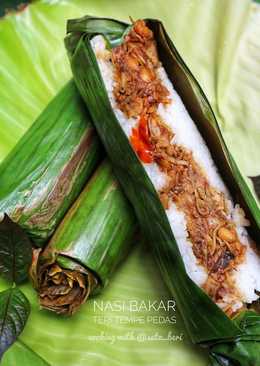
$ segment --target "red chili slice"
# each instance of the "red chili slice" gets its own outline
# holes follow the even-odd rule
[[[152,147],[149,140],[149,136],[147,122],[147,117],[145,116],[141,116],[137,128],[133,128],[132,130],[132,134],[130,138],[130,141],[135,151],[140,159],[145,163],[150,163],[153,161],[152,148]]]

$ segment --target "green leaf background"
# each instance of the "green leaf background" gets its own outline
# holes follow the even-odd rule
[[[4,357],[4,359],[1,364],[1,365],[5,366],[10,365],[17,365],[17,361],[19,360],[19,366],[51,366],[35,352],[33,351],[22,342],[21,341],[17,341],[12,347],[12,349],[7,352]]]
[[[228,145],[245,176],[260,175],[259,155],[260,151],[260,106],[259,101],[260,79],[260,45],[260,7],[248,1],[226,0],[131,0],[124,1],[120,0],[42,0],[33,4],[23,12],[8,17],[0,21],[0,160],[4,157],[50,100],[71,75],[63,43],[67,19],[89,14],[116,18],[127,20],[130,14],[133,18],[144,17],[160,18],[164,23],[176,46],[206,93],[216,113]],[[24,344],[29,347],[53,366],[84,366],[106,365],[157,366],[162,365],[203,366],[208,364],[208,358],[203,351],[191,345],[186,335],[180,316],[176,313],[177,325],[158,324],[147,321],[143,324],[98,324],[96,316],[106,316],[109,321],[111,317],[123,315],[133,318],[144,316],[169,316],[164,312],[140,312],[135,315],[128,310],[123,313],[109,311],[105,313],[94,309],[94,300],[89,301],[74,318],[61,318],[45,311],[39,311],[35,293],[29,284],[21,288],[32,302],[32,312],[28,323],[21,337],[22,343],[16,343],[5,355],[2,366],[13,366],[18,359],[20,366],[27,365],[34,366],[44,364]],[[133,251],[125,263],[121,265],[110,284],[95,301],[134,300],[167,300],[168,293],[161,281],[160,275],[147,249],[133,242]],[[167,337],[169,331],[184,337],[182,341],[142,341],[142,334],[157,334]],[[135,341],[113,340],[92,341],[89,336],[103,335],[114,337],[132,332],[140,338]],[[1,282],[1,289],[6,288],[6,284]],[[253,184],[248,180],[251,189]]]

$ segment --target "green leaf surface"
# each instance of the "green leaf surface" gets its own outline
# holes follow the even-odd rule
[[[16,340],[23,330],[28,318],[30,311],[30,306],[29,302],[23,293],[17,288],[11,288],[0,293],[0,360],[3,354],[11,345]]]
[[[2,359],[1,366],[15,366],[13,365],[22,366],[50,366],[50,364],[48,363],[36,353],[28,347],[22,342],[20,341],[16,341],[18,342],[15,342],[11,349],[7,350]],[[19,364],[17,364],[17,360],[19,360]]]
[[[212,366],[235,366],[239,365],[248,366],[254,366],[260,364],[260,355],[259,351],[260,343],[260,339],[252,341],[241,339],[236,342],[224,343],[220,343],[215,345],[211,347],[211,358]],[[258,315],[253,312],[247,311],[242,314],[236,318],[236,323],[239,324],[245,334],[249,334],[259,336],[260,332],[260,320]]]
[[[70,258],[97,274],[102,286],[105,286],[111,278],[116,267],[129,251],[129,244],[133,245],[132,243],[134,235],[137,230],[137,225],[135,216],[131,206],[125,198],[118,184],[114,178],[111,165],[105,160],[99,167],[68,212],[46,248],[47,260],[50,258],[50,252],[54,257],[60,253],[64,256]]]
[[[61,87],[72,77],[63,43],[67,19],[79,17],[88,14],[111,17],[129,21],[129,14],[135,19],[139,17],[160,18],[183,57],[202,86],[217,116],[227,143],[242,171],[244,177],[259,175],[260,134],[259,127],[260,106],[259,102],[260,68],[258,61],[260,30],[260,10],[249,1],[189,0],[153,0],[110,1],[104,0],[41,0],[29,7],[23,12],[0,21],[0,160],[4,158],[17,141]],[[126,311],[103,311],[94,308],[93,298],[73,318],[64,319],[39,309],[35,293],[30,284],[22,287],[32,305],[32,314],[21,337],[22,341],[53,366],[129,366],[173,366],[207,366],[208,360],[203,351],[191,345],[178,312],[176,312],[176,324],[161,323],[159,317],[169,316],[168,312],[144,311],[134,313],[130,311],[128,300],[167,300],[169,295],[162,283],[158,270],[147,247],[137,246],[124,265],[120,267],[105,291],[96,298],[97,302],[115,300],[126,301]],[[181,341],[142,341],[142,336],[157,333],[167,338],[169,332],[183,336]],[[11,361],[3,366],[18,366],[16,348],[12,346],[5,356]],[[130,333],[139,336],[139,340],[128,341],[115,338]],[[90,339],[89,336],[99,336],[103,331],[108,339]],[[7,286],[2,280],[0,286],[3,290]],[[101,319],[106,320],[105,324],[99,323]],[[142,316],[146,320],[141,324]]]
[[[0,223],[0,274],[4,276],[8,280],[12,283],[20,284],[27,279],[28,273],[32,258],[32,246],[31,242],[26,233],[22,230],[20,226],[15,223],[5,214],[4,219]]]

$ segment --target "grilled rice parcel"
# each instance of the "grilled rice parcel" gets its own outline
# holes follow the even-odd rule
[[[175,296],[189,333],[194,342],[204,344],[211,348],[211,355],[214,365],[247,365],[249,360],[255,364],[260,361],[259,343],[260,339],[259,316],[252,309],[260,296],[260,259],[256,244],[246,230],[249,225],[255,229],[250,232],[259,234],[259,209],[226,147],[207,99],[170,40],[161,23],[156,20],[137,20],[131,25],[103,18],[86,17],[69,21],[66,44],[76,85],[86,102],[95,125],[113,164],[116,175],[133,205],[144,234],[153,247],[166,284]],[[228,189],[214,162],[220,166]],[[240,203],[251,218],[250,224]],[[235,201],[230,192],[234,193]],[[254,345],[254,352],[250,349]]]
[[[0,165],[0,222],[2,214],[7,213],[12,220],[20,225],[32,239],[35,245],[42,246],[49,240],[68,209],[78,196],[97,165],[101,160],[102,154],[101,145],[94,133],[94,129],[90,121],[89,115],[78,93],[73,81],[69,81],[47,106],[9,154]]]
[[[249,224],[241,207],[232,200],[229,192],[219,174],[206,145],[159,60],[153,32],[148,28],[143,20],[138,20],[121,44],[111,50],[107,49],[104,37],[98,36],[93,38],[92,43],[111,103],[120,124],[159,194],[184,262],[186,270],[192,280],[198,285],[229,315],[233,315],[247,303],[251,303],[259,297],[260,285],[260,259],[253,242],[248,235],[246,228]]]

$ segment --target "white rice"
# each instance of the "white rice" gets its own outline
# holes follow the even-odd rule
[[[248,234],[244,226],[248,225],[247,219],[245,220],[243,211],[238,205],[234,206],[229,192],[219,174],[208,149],[195,124],[189,115],[181,99],[173,87],[163,67],[158,68],[158,76],[161,80],[163,85],[167,88],[170,94],[171,103],[167,106],[160,104],[157,111],[162,119],[174,133],[173,142],[179,144],[192,151],[195,160],[203,170],[210,184],[219,191],[223,192],[227,200],[227,204],[230,209],[230,216],[235,222],[237,226],[237,232],[241,241],[247,248],[244,262],[233,271],[233,276],[236,287],[240,294],[240,298],[235,300],[230,297],[225,298],[223,304],[217,304],[221,307],[225,307],[228,303],[232,304],[234,311],[238,309],[245,303],[250,303],[258,298],[255,290],[260,291],[260,258],[252,248]],[[188,239],[186,220],[184,215],[172,202],[170,206],[166,212],[168,219],[182,256],[187,273],[190,277],[198,286],[202,286],[205,282],[207,278],[207,273],[204,267],[198,264],[195,256],[193,252],[191,243]],[[98,63],[108,94],[111,104],[118,120],[122,128],[129,138],[133,129],[138,123],[138,119],[132,118],[126,118],[124,114],[117,108],[113,93],[114,82],[113,79],[113,66],[105,47],[105,42],[102,36],[96,36],[91,41],[93,49],[97,57]],[[166,175],[160,171],[156,163],[146,164],[142,163],[157,191],[161,189],[166,182]]]

